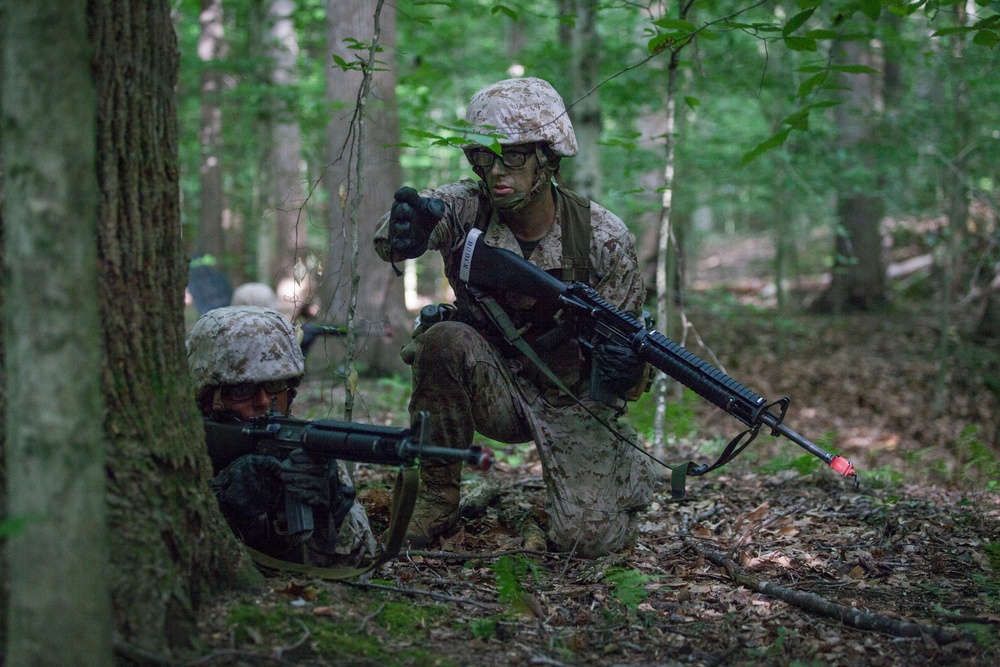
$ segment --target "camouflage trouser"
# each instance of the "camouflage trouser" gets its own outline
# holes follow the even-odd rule
[[[504,443],[535,442],[539,454],[547,491],[548,537],[552,548],[562,551],[576,550],[577,555],[595,557],[616,551],[635,540],[637,512],[649,505],[652,492],[652,474],[648,457],[615,436],[578,405],[555,407],[546,402],[535,385],[518,376],[517,368],[471,326],[456,322],[441,322],[428,329],[403,350],[403,359],[413,366],[413,391],[410,403],[410,415],[424,410],[429,416],[429,433],[437,445],[460,448],[470,447],[475,432]],[[635,441],[635,431],[613,418],[613,410],[581,396],[587,407],[613,425],[619,432]]]

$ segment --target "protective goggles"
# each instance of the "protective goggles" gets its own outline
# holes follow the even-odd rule
[[[233,385],[226,385],[221,388],[222,397],[229,401],[238,403],[247,401],[257,396],[262,389],[268,396],[274,396],[298,386],[300,380],[296,379],[289,379],[285,380],[276,380],[259,383],[245,383]]]
[[[498,156],[506,168],[511,169],[519,168],[524,166],[529,156],[534,154],[534,150],[504,150],[500,157],[493,151],[487,148],[479,146],[464,149],[465,154],[469,162],[475,167],[484,169],[488,169],[492,168]]]

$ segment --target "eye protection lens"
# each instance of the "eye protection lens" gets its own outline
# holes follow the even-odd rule
[[[498,156],[495,152],[486,148],[477,147],[465,151],[468,160],[473,166],[485,169],[492,168]],[[531,152],[517,151],[504,151],[501,157],[502,162],[506,168],[515,169],[524,166],[529,155],[534,154]]]
[[[246,383],[235,385],[223,386],[222,391],[225,398],[233,402],[243,402],[256,397],[261,389],[267,394],[273,396],[288,390],[298,384],[297,382],[293,383],[288,380],[275,380],[258,383]]]

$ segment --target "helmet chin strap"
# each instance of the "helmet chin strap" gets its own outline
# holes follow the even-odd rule
[[[525,193],[516,192],[499,198],[495,197],[490,190],[489,195],[495,210],[505,213],[514,213],[528,206],[542,189],[549,184],[558,166],[558,160],[550,162],[541,146],[535,146],[535,177],[531,189]],[[485,172],[477,169],[479,176],[485,181]]]

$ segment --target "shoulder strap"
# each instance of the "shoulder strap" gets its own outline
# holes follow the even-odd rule
[[[556,187],[558,212],[562,230],[562,280],[567,283],[577,281],[589,284],[590,270],[591,223],[590,210],[590,199],[571,190]]]

